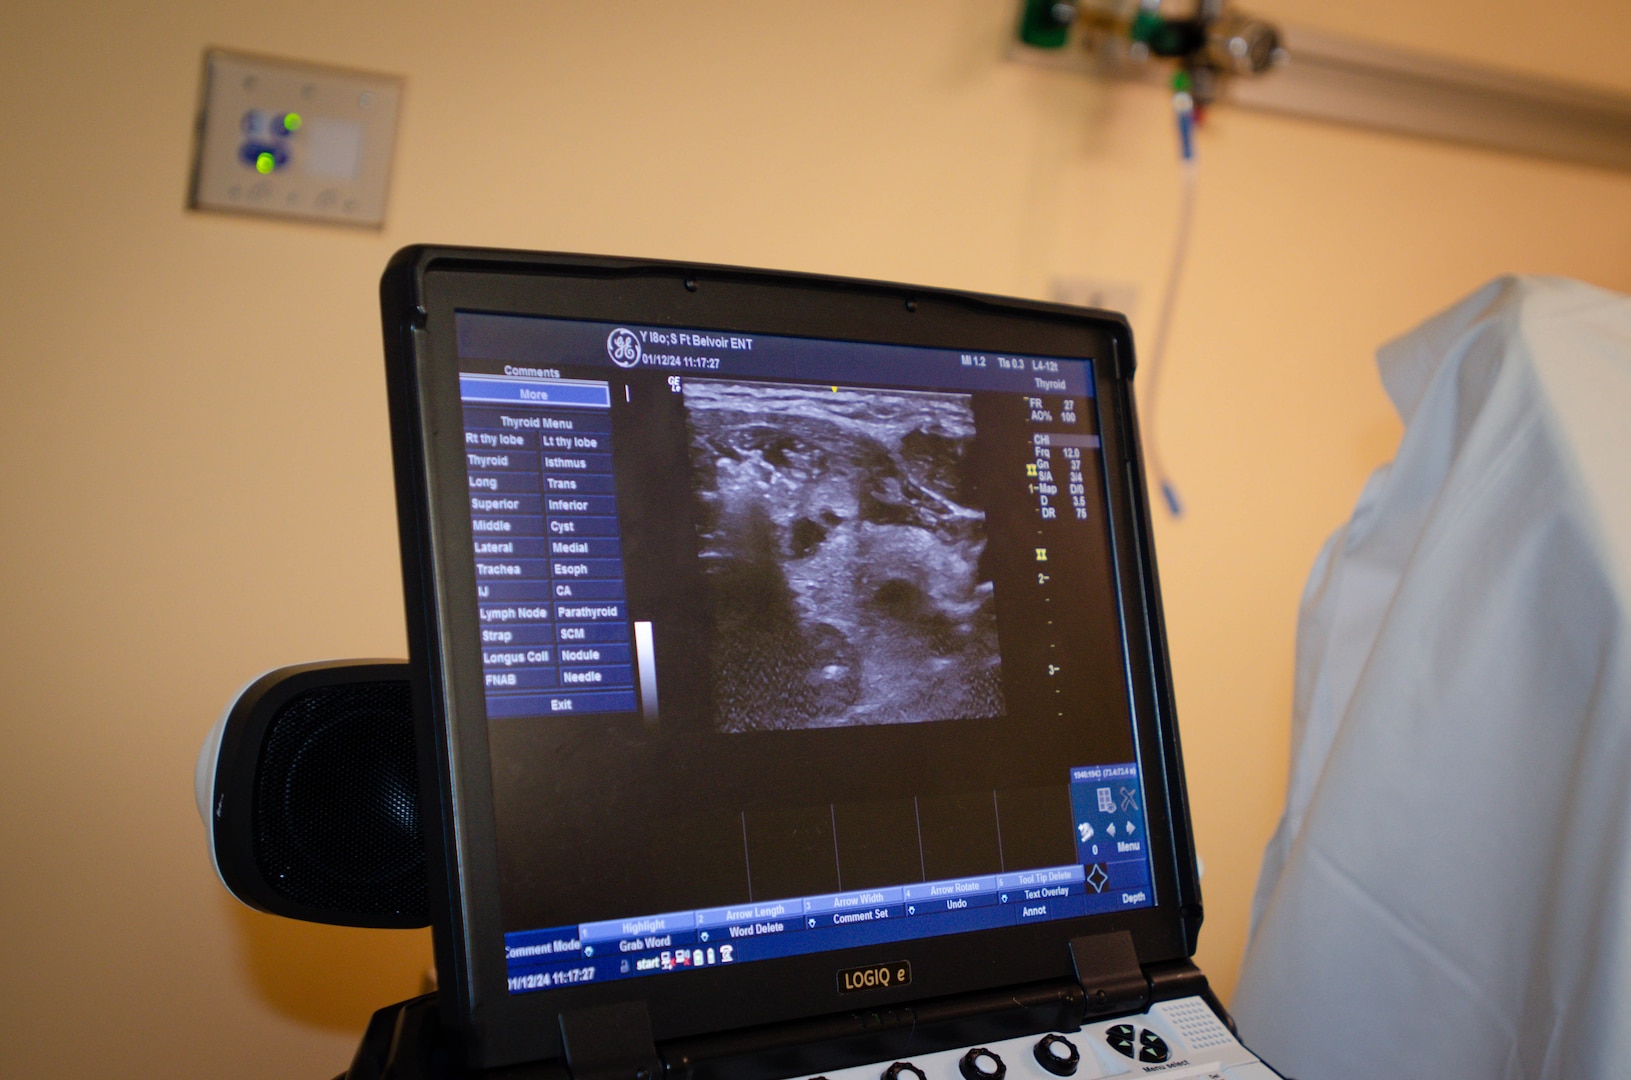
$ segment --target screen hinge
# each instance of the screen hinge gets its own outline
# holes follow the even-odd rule
[[[1068,945],[1076,979],[1085,994],[1085,1018],[1124,1013],[1141,1013],[1149,1007],[1151,993],[1150,984],[1140,964],[1131,934],[1124,931],[1078,937],[1071,940]]]
[[[560,1012],[559,1021],[564,1058],[573,1080],[655,1080],[663,1071],[655,1046],[649,1012],[644,1001],[638,1001]]]

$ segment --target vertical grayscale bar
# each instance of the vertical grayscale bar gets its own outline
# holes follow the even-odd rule
[[[650,724],[656,724],[658,717],[658,702],[652,622],[647,621],[635,621],[634,626],[635,648],[641,696],[643,719]]]
[[[839,849],[836,821],[835,804],[829,804],[830,821],[832,826],[836,873],[838,890],[843,892],[841,860]]]
[[[926,863],[921,832],[921,815],[918,798],[914,794],[914,813],[917,830],[917,836],[919,847],[921,880],[927,882]]]
[[[744,847],[744,865],[747,876],[747,886],[748,898],[750,902],[754,900],[751,879],[751,861],[748,842],[748,836],[745,815],[745,811],[741,811],[742,835]]]
[[[999,850],[999,868],[1000,872],[1006,872],[1005,858],[1003,849],[1001,824],[1000,819],[1000,808],[998,802],[997,790],[992,789],[993,807]]]

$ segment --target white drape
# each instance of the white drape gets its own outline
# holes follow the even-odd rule
[[[1546,1078],[1631,1077],[1631,633],[1631,299],[1558,278],[1501,278],[1378,352],[1383,383],[1407,426],[1396,459],[1369,479],[1350,521],[1327,542],[1308,581],[1299,618],[1290,785],[1283,820],[1265,852],[1244,968],[1232,1006],[1245,1042],[1277,1068],[1302,1080],[1392,1077]]]

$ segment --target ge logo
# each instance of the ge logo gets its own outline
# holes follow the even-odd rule
[[[620,367],[631,368],[638,366],[641,360],[642,351],[638,336],[631,330],[619,327],[610,333],[607,340],[607,349],[610,359]]]

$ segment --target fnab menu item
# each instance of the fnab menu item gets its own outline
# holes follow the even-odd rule
[[[464,374],[461,381],[485,691],[489,717],[626,712],[636,708],[632,631],[628,616],[611,455],[610,393],[606,382]]]

